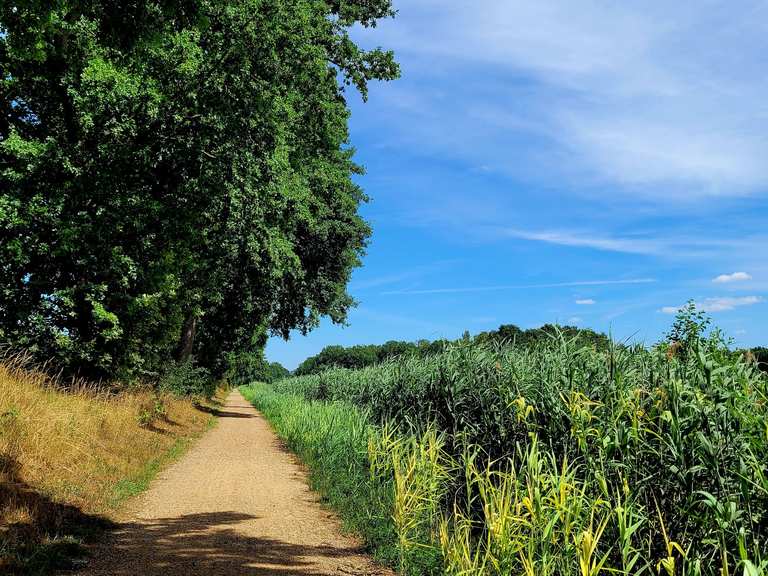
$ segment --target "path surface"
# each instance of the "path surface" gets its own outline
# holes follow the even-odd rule
[[[137,499],[128,514],[129,518],[98,548],[82,576],[139,576],[320,575],[391,575],[360,552],[358,541],[341,534],[339,520],[319,504],[316,496],[308,489],[305,472],[295,458],[283,448],[269,425],[236,390],[226,400],[216,427],[205,435],[184,458],[163,472],[145,494]]]

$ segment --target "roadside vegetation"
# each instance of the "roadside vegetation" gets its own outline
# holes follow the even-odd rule
[[[278,430],[301,455],[309,454],[317,485],[328,494],[351,487],[377,495],[365,514],[390,520],[388,529],[380,522],[370,539],[364,521],[356,526],[375,548],[396,549],[396,565],[406,574],[538,574],[594,576],[600,573],[763,576],[768,570],[768,379],[750,354],[730,351],[719,330],[708,330],[708,321],[691,306],[681,312],[665,341],[651,348],[613,344],[602,347],[560,333],[531,347],[466,340],[449,345],[442,353],[426,357],[406,356],[360,370],[333,369],[313,375],[285,379],[268,388],[259,384],[245,391],[275,424]],[[348,480],[346,471],[354,469],[364,488]],[[343,510],[344,496],[329,499]]]
[[[125,500],[145,489],[160,468],[184,452],[189,443],[212,424],[215,399],[181,397],[170,389],[137,388],[119,391],[69,381],[66,388],[43,372],[31,369],[19,358],[0,361],[0,574],[47,574],[51,569],[68,567],[82,552],[81,545],[100,535]]]

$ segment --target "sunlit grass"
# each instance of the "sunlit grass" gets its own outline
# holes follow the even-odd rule
[[[205,430],[212,416],[194,407],[191,401],[168,395],[159,395],[149,390],[115,393],[105,389],[73,383],[65,390],[43,372],[27,369],[19,359],[7,359],[0,363],[0,562],[10,566],[21,557],[40,555],[49,541],[67,542],[67,535],[82,532],[90,523],[99,525],[101,516],[108,516],[127,498],[145,488],[163,464],[180,454],[191,439]]]

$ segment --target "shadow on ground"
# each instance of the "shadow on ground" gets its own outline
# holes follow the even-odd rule
[[[202,412],[210,414],[220,418],[255,418],[256,416],[250,413],[244,413],[234,412],[204,405],[195,405],[196,409]],[[244,406],[229,406],[232,407],[246,407]]]
[[[235,525],[257,518],[251,515],[234,512],[216,512],[195,514],[122,525],[95,551],[89,567],[82,571],[81,575],[146,576],[195,576],[199,575],[232,576],[284,576],[293,575],[364,574],[353,570],[354,557],[361,552],[359,548],[340,548],[332,546],[311,546],[291,544],[277,540],[246,536],[238,532]]]
[[[20,517],[5,524],[0,523],[0,575],[46,574],[57,568],[70,568],[85,552],[79,544],[93,542],[107,529],[114,527],[113,523],[104,517],[87,514],[75,506],[55,501],[34,489],[19,479],[19,466],[17,460],[4,453],[0,458],[0,511],[7,513],[19,511]]]

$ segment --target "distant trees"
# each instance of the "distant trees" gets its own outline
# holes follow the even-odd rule
[[[575,339],[580,345],[590,345],[598,349],[606,349],[610,341],[607,335],[585,328],[580,328],[573,326],[562,326],[551,324],[546,324],[538,328],[524,330],[512,324],[500,326],[497,330],[482,332],[475,336],[475,340],[481,342],[498,341],[525,347],[534,345],[544,340],[551,339],[559,334],[568,339]]]
[[[434,341],[422,340],[416,342],[390,341],[380,345],[358,345],[347,347],[336,345],[327,346],[318,354],[308,358],[297,367],[293,374],[298,375],[314,374],[331,367],[340,367],[356,369],[375,364],[391,358],[407,354],[421,356],[425,356],[440,352],[452,341],[443,339]],[[590,345],[598,349],[608,348],[609,339],[606,335],[592,331],[571,326],[560,326],[548,324],[536,329],[523,330],[512,324],[500,325],[497,330],[482,332],[473,337],[468,332],[464,333],[460,340],[482,343],[496,342],[524,347],[531,346],[561,334],[568,339],[576,339],[578,344]]]
[[[10,1],[0,3],[0,340],[54,361],[68,372],[99,378],[133,378],[161,373],[173,360],[185,361],[193,356],[216,376],[224,373],[228,363],[263,346],[266,335],[310,330],[322,315],[342,322],[353,302],[345,287],[371,232],[357,210],[366,197],[351,177],[361,172],[348,145],[346,84],[366,95],[368,81],[394,79],[399,73],[390,51],[360,49],[348,36],[350,26],[371,26],[394,13],[389,0],[318,2],[311,0],[160,0],[68,2]]]
[[[389,341],[381,345],[358,345],[347,347],[336,345],[327,346],[318,354],[308,358],[297,367],[293,374],[299,375],[314,374],[331,367],[340,367],[356,369],[375,364],[394,357],[407,354],[424,355],[432,354],[442,350],[448,340],[441,340],[433,341],[421,340],[415,343],[402,341]]]
[[[272,383],[287,376],[291,373],[278,362],[267,362],[262,347],[249,351],[242,351],[228,355],[228,367],[225,376],[229,384],[235,386],[245,385],[257,382]]]
[[[278,362],[272,362],[268,364],[267,376],[265,381],[269,383],[277,381],[290,375],[290,371]]]

